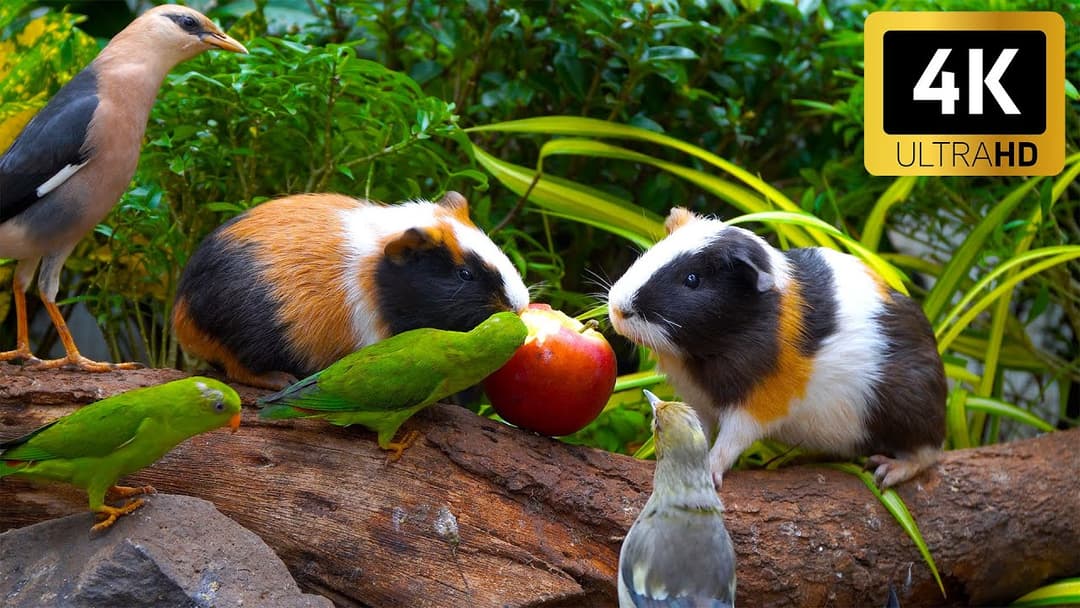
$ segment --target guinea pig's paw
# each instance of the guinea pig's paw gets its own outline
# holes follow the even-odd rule
[[[882,455],[872,455],[867,460],[868,467],[876,467],[874,471],[874,478],[879,488],[885,489],[903,482],[918,474],[922,467],[916,462],[898,458],[892,458]]]

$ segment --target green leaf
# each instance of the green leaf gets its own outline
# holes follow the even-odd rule
[[[1080,246],[1068,245],[1064,246],[1046,247],[1026,252],[1003,263],[976,283],[941,321],[935,331],[939,352],[944,352],[977,315],[1021,281],[1048,268],[1080,257]],[[1001,275],[1028,262],[1036,262],[1020,271],[1010,275],[991,291],[981,298],[961,315],[960,313],[984,288]]]
[[[914,519],[901,498],[894,490],[890,488],[883,491],[878,488],[872,475],[857,465],[850,463],[829,463],[824,466],[852,474],[860,478],[873,494],[893,516],[902,528],[914,542],[936,581],[943,597],[947,597],[944,586],[935,563]]]
[[[1013,602],[1010,606],[1021,608],[1027,608],[1051,606],[1080,605],[1080,578],[1071,578],[1054,582],[1027,593]]]
[[[963,449],[971,447],[972,441],[969,435],[966,406],[968,398],[968,392],[960,387],[950,391],[946,404],[947,438],[950,449]]]
[[[923,309],[933,325],[938,328],[940,317],[963,281],[967,278],[982,252],[985,241],[1000,225],[1004,224],[1012,211],[1023,199],[1025,195],[1041,182],[1043,178],[1030,178],[1017,187],[998,203],[976,226],[952,256],[923,302]],[[1080,154],[1073,154],[1064,161],[1071,166],[1066,173],[1076,177],[1074,171],[1080,171]],[[1069,183],[1059,178],[1061,192]],[[1060,194],[1056,185],[1052,196],[1055,200]]]
[[[1043,432],[1055,432],[1055,427],[1042,419],[1015,405],[991,398],[968,396],[965,405],[968,410],[1009,418],[1013,420],[1033,427]]]
[[[557,155],[577,155],[613,159],[652,165],[669,172],[694,184],[728,202],[736,208],[748,213],[769,211],[772,207],[767,201],[754,192],[734,183],[703,172],[610,144],[587,139],[565,138],[546,142],[541,148],[538,164],[542,167],[545,157]],[[781,228],[780,232],[796,246],[805,247],[815,245],[805,231]]]
[[[699,147],[669,136],[630,126],[596,119],[570,116],[548,116],[503,122],[469,128],[467,132],[483,132],[488,131],[539,134],[547,136],[560,135],[630,139],[662,145],[680,151],[718,168],[734,177],[762,195],[770,203],[783,210],[798,211],[799,207],[776,188],[737,165]],[[819,245],[835,247],[828,235],[814,230],[811,235]]]
[[[688,48],[680,46],[654,46],[646,49],[642,57],[642,62],[652,62],[672,60],[688,61],[700,59],[698,54],[692,50]]]
[[[873,251],[877,250],[886,225],[886,216],[891,207],[907,198],[915,184],[918,176],[903,176],[896,179],[882,194],[874,206],[864,225],[861,242],[867,248]]]
[[[520,197],[529,192],[529,199],[550,214],[592,225],[627,239],[644,249],[649,247],[663,236],[664,231],[661,219],[654,214],[615,197],[570,181],[554,177],[542,176],[533,183],[538,174],[536,171],[497,159],[475,146],[473,152],[478,162],[483,166],[504,185]]]

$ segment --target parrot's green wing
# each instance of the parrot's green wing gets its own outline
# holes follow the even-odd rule
[[[272,407],[282,405],[318,413],[328,413],[362,411],[397,411],[439,398],[446,379],[430,363],[434,357],[443,357],[443,353],[427,351],[427,356],[409,351],[417,346],[411,341],[388,338],[345,357],[328,368],[260,401],[269,407],[263,410],[263,417],[274,418]],[[437,330],[414,330],[413,336],[425,339],[444,333]]]
[[[0,459],[14,461],[38,461],[62,458],[97,457],[108,455],[134,438],[144,418],[143,408],[129,398],[133,390],[83,407],[70,414],[43,426],[23,436],[0,445]]]

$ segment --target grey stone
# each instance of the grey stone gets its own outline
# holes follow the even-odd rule
[[[237,607],[332,608],[332,602],[321,596],[302,593],[281,559],[256,535],[222,514],[208,501],[186,496],[158,494],[146,497],[144,507],[119,519],[111,528],[99,533],[89,532],[95,518],[88,512],[0,533],[0,605],[11,608],[39,608],[184,607],[215,608]]]

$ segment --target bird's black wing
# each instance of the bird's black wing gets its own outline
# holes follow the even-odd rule
[[[92,67],[87,67],[66,84],[27,125],[0,159],[0,224],[24,211],[39,199],[38,189],[67,167],[77,165],[87,160],[91,152],[84,146],[90,122],[98,105],[97,80]]]

